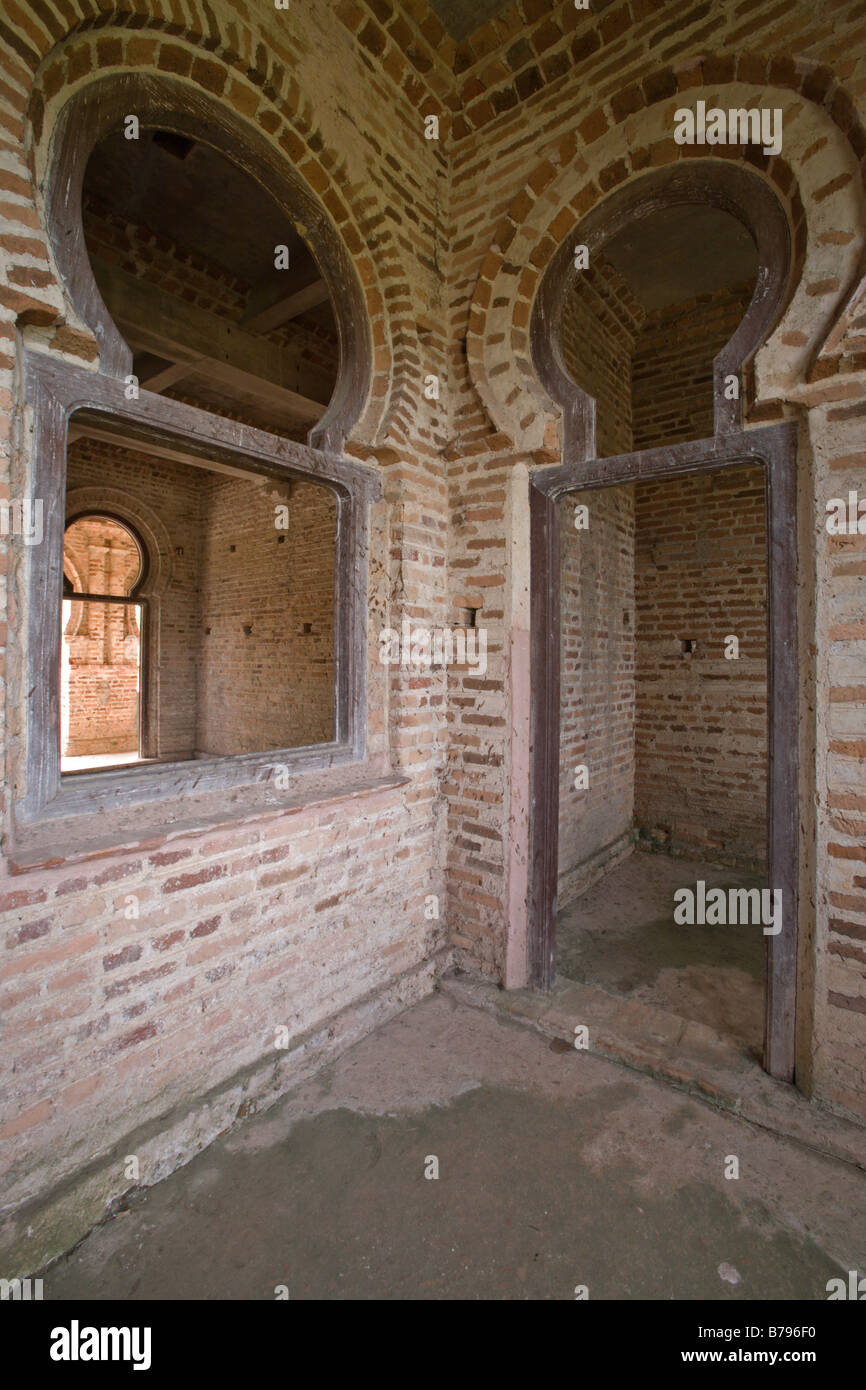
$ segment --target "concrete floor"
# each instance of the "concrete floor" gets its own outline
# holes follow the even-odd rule
[[[436,993],[391,1021],[262,1115],[243,1122],[168,1180],[133,1195],[127,1206],[44,1273],[46,1299],[274,1299],[277,1285],[286,1285],[291,1299],[480,1300],[572,1300],[582,1284],[592,1299],[826,1299],[826,1280],[866,1264],[866,1175],[859,1169],[700,1104],[657,1081],[549,1040],[529,1029]],[[740,1178],[723,1177],[729,1155],[739,1158]],[[439,1158],[438,1181],[423,1176],[430,1155]]]
[[[709,1027],[760,1056],[763,1037],[763,983],[765,939],[760,926],[678,925],[674,922],[674,891],[704,881],[708,887],[762,888],[763,880],[703,863],[635,851],[560,913],[558,923],[558,974],[581,983],[597,985],[613,994],[634,998]]]

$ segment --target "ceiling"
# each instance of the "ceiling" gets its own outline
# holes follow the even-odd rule
[[[757,251],[752,238],[740,222],[729,213],[704,205],[683,205],[664,209],[632,223],[604,244],[603,255],[627,282],[636,298],[648,312],[706,293],[753,281],[757,273]]]
[[[182,244],[247,284],[257,283],[274,271],[274,245],[285,244],[298,255],[305,245],[279,207],[249,175],[207,145],[172,137],[170,149],[157,142],[165,133],[144,129],[138,141],[127,141],[122,133],[109,137],[96,147],[87,168],[85,187],[116,214]]]
[[[289,266],[300,271],[308,265],[311,278],[316,273],[314,260],[306,244],[272,198],[253,178],[211,147],[164,131],[143,130],[138,141],[127,141],[121,132],[106,139],[93,151],[86,173],[85,191],[110,208],[114,215],[145,225],[235,277],[238,281],[265,294],[270,286],[278,293],[285,273],[274,266],[274,248],[280,244],[289,247]],[[308,311],[310,320],[333,330],[335,321],[328,303]]]
[[[450,36],[457,42],[461,42],[485,24],[511,7],[514,0],[428,0],[430,7],[437,16]]]

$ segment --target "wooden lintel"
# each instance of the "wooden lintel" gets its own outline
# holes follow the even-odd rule
[[[209,459],[182,447],[171,446],[120,428],[105,428],[87,423],[76,424],[74,416],[69,428],[68,439],[70,444],[84,438],[88,438],[116,445],[125,449],[212,472],[238,477],[254,483],[273,480],[263,479],[263,475],[252,473],[219,460]]]

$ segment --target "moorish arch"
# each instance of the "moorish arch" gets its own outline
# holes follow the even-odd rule
[[[642,222],[666,211],[699,205],[729,214],[745,227],[755,245],[758,269],[751,301],[732,337],[714,359],[715,433],[723,433],[741,427],[749,396],[743,380],[756,355],[783,311],[797,277],[795,233],[773,188],[748,167],[717,160],[698,160],[640,175],[596,205],[578,225],[575,235],[560,246],[542,276],[529,324],[535,372],[563,414],[563,462],[597,457],[595,402],[570,376],[562,351],[562,319],[569,286],[581,277],[572,254],[572,239],[585,246],[590,266],[613,239],[627,228],[639,237]],[[723,388],[736,377],[736,397]]]
[[[866,237],[866,209],[861,180],[861,131],[849,99],[834,87],[820,105],[801,97],[798,90],[769,87],[759,93],[741,81],[686,90],[614,125],[582,150],[573,136],[562,154],[561,168],[546,160],[517,194],[482,265],[470,310],[466,349],[471,376],[494,425],[529,452],[552,448],[549,427],[561,415],[562,403],[542,386],[533,357],[530,326],[545,271],[558,254],[564,258],[582,238],[577,229],[613,196],[627,201],[642,178],[657,177],[656,170],[686,169],[696,161],[728,171],[739,166],[772,189],[789,225],[791,266],[786,308],[755,359],[755,398],[763,401],[796,396],[860,277]],[[673,110],[693,103],[699,92],[710,104],[725,107],[780,106],[784,114],[783,154],[769,159],[756,149],[678,145],[673,140]],[[845,244],[821,238],[823,232],[853,225],[860,229]],[[799,87],[808,89],[812,73],[802,72]]]
[[[555,972],[558,853],[556,768],[559,742],[559,503],[569,492],[752,464],[764,469],[770,554],[768,613],[769,750],[768,859],[770,877],[789,906],[790,932],[767,945],[764,1064],[769,1073],[791,1081],[795,1074],[799,909],[801,864],[796,813],[799,769],[795,730],[799,676],[797,662],[797,426],[783,417],[781,400],[802,400],[810,368],[858,279],[864,236],[853,231],[840,248],[839,230],[865,225],[855,152],[836,123],[808,102],[790,107],[790,93],[772,91],[762,101],[789,111],[785,158],[765,159],[760,152],[675,145],[669,134],[674,107],[658,104],[642,117],[643,148],[634,151],[628,122],[607,132],[597,155],[603,194],[579,158],[560,174],[535,179],[536,204],[517,228],[499,228],[506,251],[493,250],[485,259],[473,306],[469,351],[475,382],[496,426],[547,466],[531,476],[531,769],[528,806],[527,979],[538,987],[551,988]],[[639,228],[643,218],[690,204],[717,210],[744,226],[756,250],[757,273],[747,310],[714,360],[712,436],[598,461],[594,401],[568,371],[560,340],[565,294],[580,278],[574,249],[585,246],[591,259],[624,229]],[[744,88],[734,85],[708,95],[708,104],[738,107],[754,105]],[[817,149],[823,153],[820,168],[810,162]],[[725,392],[732,378],[737,383],[732,400]]]
[[[105,306],[80,229],[85,172],[93,149],[107,136],[122,128],[127,113],[135,113],[142,129],[157,128],[212,147],[252,177],[305,236],[327,287],[338,327],[341,366],[330,404],[310,434],[310,444],[338,452],[361,416],[369,396],[372,370],[372,350],[362,288],[351,258],[329,218],[282,155],[262,135],[187,82],[128,73],[99,77],[72,96],[62,109],[54,134],[46,180],[46,219],[57,264],[75,314],[97,339],[102,373],[122,378],[132,371],[132,353]]]
[[[93,20],[41,56],[29,97],[27,129],[33,134],[28,157],[41,201],[43,226],[56,228],[49,249],[59,273],[68,317],[94,339],[106,367],[115,373],[126,360],[125,345],[104,310],[86,257],[78,261],[65,250],[79,215],[81,186],[91,149],[132,110],[144,125],[158,125],[212,146],[252,176],[286,212],[318,258],[335,309],[340,337],[341,369],[327,415],[316,428],[312,442],[328,448],[339,447],[349,432],[359,444],[372,446],[387,434],[398,376],[379,268],[361,233],[362,213],[352,210],[353,185],[345,176],[344,160],[326,156],[299,87],[249,33],[237,52],[212,45],[206,15],[200,26],[164,34],[157,14],[135,34],[142,62],[133,73],[121,59],[120,38],[105,28],[119,21],[114,10]],[[104,58],[117,47],[115,72]]]

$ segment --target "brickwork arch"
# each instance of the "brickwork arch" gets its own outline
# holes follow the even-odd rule
[[[528,452],[550,446],[560,412],[538,380],[530,347],[531,311],[546,267],[568,237],[577,243],[579,223],[615,189],[620,190],[648,171],[698,159],[745,166],[769,182],[785,209],[791,232],[796,280],[785,313],[755,359],[755,399],[795,399],[857,280],[866,242],[866,208],[862,180],[866,141],[852,104],[828,75],[798,72],[789,84],[758,89],[747,84],[731,59],[732,80],[678,92],[662,82],[657,100],[608,124],[601,120],[595,138],[584,122],[584,144],[573,135],[560,142],[556,156],[539,165],[513,201],[482,264],[470,311],[467,356],[472,380],[495,426]],[[673,139],[673,113],[679,106],[693,106],[698,97],[720,107],[779,107],[783,110],[784,156],[765,157],[759,148],[677,145]]]
[[[368,251],[361,228],[365,213],[352,205],[364,196],[362,185],[349,179],[343,154],[326,146],[311,101],[292,76],[277,39],[267,41],[239,21],[214,26],[208,5],[200,7],[199,26],[177,24],[156,0],[131,8],[120,4],[95,14],[80,0],[84,15],[66,34],[44,34],[44,49],[19,45],[18,57],[27,65],[28,102],[21,109],[21,132],[27,144],[30,185],[19,179],[16,191],[28,193],[32,201],[29,221],[49,255],[50,178],[64,126],[74,111],[83,111],[97,84],[123,80],[142,102],[158,105],[169,88],[182,95],[185,111],[199,111],[199,134],[208,119],[255,155],[260,182],[269,167],[268,192],[291,188],[297,226],[318,256],[323,244],[331,248],[331,289],[340,330],[344,369],[317,442],[332,447],[346,422],[354,440],[372,444],[386,431],[395,381],[390,327],[385,310],[384,286],[373,254]],[[98,335],[78,313],[60,274],[43,273],[23,279],[32,292],[9,295],[4,306],[21,326],[29,323],[56,328],[53,347],[92,361],[98,350]],[[353,342],[363,343],[364,369],[350,363]]]
[[[545,390],[561,409],[563,462],[597,457],[595,401],[570,375],[561,344],[564,302],[569,288],[582,273],[574,269],[572,239],[587,247],[591,263],[602,254],[609,239],[627,228],[638,232],[644,217],[664,209],[702,203],[725,211],[748,229],[757,250],[758,269],[751,301],[726,344],[716,354],[713,367],[714,427],[716,434],[742,428],[746,411],[754,399],[752,361],[785,307],[791,287],[798,282],[800,266],[794,263],[792,250],[793,230],[781,203],[769,184],[742,164],[717,160],[692,160],[685,164],[646,172],[597,204],[579,225],[574,239],[566,238],[545,270],[533,305],[530,329],[534,368]],[[733,374],[741,386],[733,399],[724,386]]]

